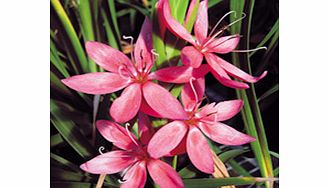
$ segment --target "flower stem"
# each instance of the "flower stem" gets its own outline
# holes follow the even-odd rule
[[[104,182],[106,175],[107,174],[101,174],[99,177],[96,187],[97,188],[101,188]]]

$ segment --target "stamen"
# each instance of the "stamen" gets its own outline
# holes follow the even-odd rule
[[[226,26],[211,37],[203,46],[204,47],[205,47],[212,42],[214,38],[215,38],[225,30],[236,23],[240,21],[246,17],[246,14],[244,13],[242,13],[242,17],[234,21],[228,25]]]
[[[152,49],[151,52],[153,55],[154,61],[156,61],[158,59],[159,55],[160,54],[156,53],[156,49]]]
[[[126,79],[127,77],[123,74],[122,69],[123,71],[126,67],[124,65],[120,65],[118,69],[118,72],[121,77]]]
[[[227,13],[216,23],[216,24],[211,31],[209,35],[210,36],[211,36],[217,27],[221,22],[222,21],[229,15],[233,13],[236,15],[233,17],[237,17],[236,11],[231,11]]]
[[[105,150],[105,147],[104,146],[100,146],[98,150],[101,155],[105,154],[101,151]]]
[[[131,41],[130,40],[130,44],[132,48],[132,49],[130,53],[131,54],[131,58],[133,61],[134,57],[133,55],[135,55],[133,53],[134,49],[133,51],[134,47],[134,43],[133,45],[134,38],[131,36],[127,36],[123,35],[123,39],[126,39],[124,40],[130,39]]]
[[[262,49],[267,50],[267,47],[260,47],[258,48],[246,50],[234,50],[231,52],[251,52],[255,51],[262,50]]]
[[[124,180],[118,179],[118,181],[121,185],[122,184],[124,183],[128,181],[126,180]]]
[[[130,127],[130,124],[128,123],[126,123],[125,126],[126,131],[129,137],[133,142],[135,145],[139,147],[139,145],[132,136],[128,128],[129,125]]]
[[[193,92],[193,95],[194,93],[196,103],[198,103],[199,100],[198,97],[197,93],[193,84],[193,81],[196,80],[193,76],[191,79],[190,77],[189,83]],[[193,110],[194,111],[197,105],[194,105]]]
[[[215,48],[224,43],[228,41],[229,40],[239,37],[242,37],[242,35],[235,35],[231,37],[230,37],[227,39],[223,41],[218,44],[216,44],[216,45],[211,47],[211,48]],[[201,52],[203,52],[207,50],[205,47]]]

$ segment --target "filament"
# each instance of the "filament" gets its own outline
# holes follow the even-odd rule
[[[234,50],[231,52],[251,52],[255,51],[262,50],[262,49],[267,50],[267,47],[260,47],[258,48],[246,50]]]
[[[130,39],[130,44],[132,48],[134,48],[133,44],[134,38],[131,36],[127,36],[123,35],[123,39],[128,40],[126,39]],[[131,59],[134,59],[134,57],[133,54],[134,56],[133,51],[135,50],[132,49],[130,53],[131,55]]]
[[[198,96],[195,88],[193,84],[193,81],[196,80],[193,76],[192,78],[190,78],[189,82],[192,90],[195,97],[195,102],[196,100],[194,107],[193,106],[193,111],[194,111],[197,105],[195,104],[197,104],[199,99],[198,100]]]
[[[242,37],[242,35],[235,35],[231,37],[230,37],[223,41],[218,44],[216,44],[216,45],[211,47],[211,48],[215,48],[228,41],[229,40],[239,37]],[[205,51],[208,49],[204,49],[201,51]]]
[[[154,61],[156,61],[158,59],[159,55],[160,54],[156,53],[156,49],[152,49],[151,52],[153,55]]]
[[[234,18],[235,17],[237,16],[236,13],[236,11],[231,11],[227,13],[216,23],[216,24],[211,31],[209,35],[210,37],[212,33],[213,35],[213,33],[217,27],[221,22],[221,20],[222,22],[224,18],[233,13],[235,14]]]
[[[244,13],[242,13],[242,17],[234,21],[228,25],[226,26],[222,29],[213,35],[203,46],[204,47],[206,47],[209,43],[213,41],[214,37],[215,38],[225,30],[236,23],[240,21],[246,17],[246,14]]]
[[[126,123],[125,126],[126,131],[129,137],[133,142],[135,145],[139,147],[139,145],[132,136],[129,130],[128,131],[128,126],[130,126],[130,124],[128,123]]]

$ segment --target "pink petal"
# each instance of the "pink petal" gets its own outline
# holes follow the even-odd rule
[[[209,45],[208,48],[209,49],[208,52],[214,52],[222,54],[228,53],[233,51],[237,46],[239,42],[240,38],[240,36],[238,35],[230,35],[232,36],[227,36],[214,39]]]
[[[187,66],[190,66],[194,68],[198,68],[201,64],[203,59],[203,54],[198,51],[194,46],[185,46],[181,51],[181,59],[183,64]]]
[[[195,43],[193,36],[177,21],[172,17],[170,7],[168,0],[164,0],[159,2],[160,3],[158,7],[158,12],[161,18],[164,22],[169,30],[176,35],[189,42],[192,44],[196,44]]]
[[[149,106],[145,100],[146,99],[142,99],[142,101],[140,109],[142,112],[150,116],[161,118],[163,117],[159,114],[159,113],[155,111]]]
[[[243,101],[241,100],[229,100],[231,101],[227,101],[219,102],[215,107],[217,110],[216,117],[217,121],[224,121],[229,119],[236,115],[236,114],[240,112],[240,111],[243,106]]]
[[[147,150],[151,157],[155,158],[159,158],[170,153],[180,142],[183,138],[184,137],[187,130],[186,124],[180,121],[174,121],[170,123],[165,125],[156,132],[151,139],[148,145],[148,146]]]
[[[131,155],[131,153],[124,151],[112,151],[100,155],[88,161],[80,166],[81,169],[87,172],[94,174],[113,174],[121,171],[130,166],[135,161],[135,157]]]
[[[147,176],[146,165],[144,161],[140,162],[138,162],[128,170],[123,179],[124,181],[124,183],[119,187],[122,188],[143,188],[146,182],[147,178]]]
[[[261,76],[257,77],[254,77],[250,75],[238,68],[222,59],[216,56],[216,60],[215,61],[230,75],[236,78],[238,78],[242,80],[250,83],[254,83],[258,81],[267,75],[267,71],[263,72]]]
[[[141,84],[135,83],[129,86],[124,90],[119,98],[115,99],[110,109],[110,113],[112,118],[117,122],[121,122],[120,123],[129,121],[130,120],[136,115],[140,107],[142,98],[141,88]]]
[[[127,132],[125,128],[124,128],[118,124],[107,120],[99,120],[96,122],[96,126],[98,130],[104,138],[113,143],[115,146],[124,150],[133,150],[137,147],[133,141],[131,140],[130,136],[133,138],[137,143],[136,139],[137,140],[135,136],[131,133],[129,133]],[[131,136],[127,135],[130,134],[130,135]]]
[[[215,61],[214,57],[218,57],[210,53],[205,56],[208,63],[211,69],[210,71],[219,82],[228,87],[240,89],[246,89],[250,87],[246,84],[241,82],[235,81],[230,78],[222,67]]]
[[[153,64],[153,57],[151,52],[152,48],[152,24],[150,20],[146,17],[142,26],[140,34],[135,45],[134,53],[134,57],[136,61],[137,67],[144,67],[143,63],[144,64],[145,64],[147,70],[149,70]]]
[[[208,29],[208,12],[207,14],[208,6],[208,2],[207,0],[205,1],[200,2],[199,6],[196,20],[194,26],[194,31],[197,39],[200,44],[204,42],[204,41],[207,37]]]
[[[143,94],[146,101],[150,107],[164,118],[175,119],[188,119],[187,115],[182,106],[176,98],[168,91],[164,88],[159,85],[152,82],[148,82],[144,84],[143,89]]]
[[[62,81],[65,85],[77,91],[90,94],[105,94],[114,92],[122,89],[128,85],[131,82],[130,79],[124,79],[119,75],[114,73],[104,72],[94,72],[96,73],[91,73],[80,75],[69,77],[71,78],[63,79]]]
[[[184,86],[181,93],[181,97],[183,105],[185,109],[185,110],[190,111],[194,108],[197,103],[200,102],[204,94],[205,90],[205,80],[204,78],[200,78],[192,82],[194,88],[196,92],[197,96],[196,97],[193,91],[190,83],[184,84]],[[196,98],[197,97],[197,100]]]
[[[140,140],[142,144],[147,144],[151,138],[155,130],[154,130],[148,117],[148,116],[141,112],[139,112],[138,117],[138,133],[140,137],[139,141]]]
[[[186,146],[187,148],[187,152],[190,159],[194,166],[204,173],[211,174],[214,172],[214,162],[213,160],[211,151],[207,141],[205,137],[198,128],[190,126],[190,129],[188,133]]]
[[[184,186],[183,182],[180,177],[178,173],[169,165],[165,163],[160,160],[150,160],[147,165],[147,168],[151,177],[154,181],[157,184],[162,188],[183,188]]]
[[[111,72],[118,72],[119,66],[122,65],[126,65],[131,66],[132,64],[131,60],[124,54],[121,52],[105,44],[97,42],[88,41],[87,43],[86,41],[86,49],[89,56],[96,63],[103,68]]]
[[[214,103],[207,104],[201,108],[198,112],[195,113],[195,116],[202,119],[202,120],[204,119],[211,114],[215,114],[218,110],[215,107],[215,103],[213,102]]]
[[[173,66],[164,68],[150,74],[150,79],[158,80],[163,82],[172,83],[188,83],[192,77],[197,79],[198,78],[203,77],[208,73],[209,69],[208,65],[203,65],[196,69],[192,68],[194,67],[186,66]]]
[[[255,141],[255,138],[252,137],[248,135],[242,133],[236,130],[231,127],[219,122],[212,125],[204,123],[199,123],[199,127],[202,131],[205,134],[212,140],[219,143],[226,145],[240,145]]]
[[[167,155],[164,156],[168,156],[170,157],[176,155],[180,155],[186,153],[186,139],[187,141],[186,137],[187,138],[185,135],[184,137],[178,145]]]

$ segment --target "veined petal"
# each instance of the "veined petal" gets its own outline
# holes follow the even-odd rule
[[[178,155],[186,153],[186,140],[187,136],[184,136],[180,143],[167,155],[164,156],[168,157],[166,156],[170,157],[176,155]]]
[[[226,101],[220,102],[214,107],[217,109],[216,118],[217,121],[224,121],[229,119],[236,115],[236,114],[240,112],[240,111],[243,106],[243,101],[241,100],[229,100],[231,101]]]
[[[217,57],[209,52],[205,57],[211,69],[210,71],[219,82],[228,87],[239,89],[246,89],[250,87],[245,83],[239,82],[231,79],[227,74],[223,68],[215,61],[214,57]]]
[[[157,184],[162,188],[183,188],[184,186],[183,182],[180,177],[179,175],[171,166],[164,162],[160,160],[150,160],[147,164],[147,168],[151,177],[154,181]]]
[[[179,119],[184,120],[182,119],[187,119],[188,117],[182,106],[176,98],[168,91],[164,88],[159,85],[149,81],[149,82],[145,83],[143,87],[143,95],[146,101],[150,107],[164,118],[175,119]]]
[[[198,78],[203,77],[208,73],[209,69],[208,65],[205,64],[196,69],[192,67],[188,66],[173,66],[164,68],[150,74],[150,79],[158,80],[163,82],[172,83],[188,83],[192,77],[197,79]]]
[[[146,182],[147,176],[146,165],[144,161],[140,162],[138,162],[128,170],[123,179],[124,181],[124,183],[119,187],[122,188],[143,188]]]
[[[124,151],[112,151],[100,155],[88,161],[80,166],[81,169],[89,173],[96,174],[111,174],[119,172],[123,170],[135,162],[136,158],[129,153],[130,152]]]
[[[199,42],[199,43],[203,43],[206,38],[207,38],[208,28],[208,12],[207,14],[208,6],[208,0],[203,0],[205,1],[200,2],[199,6],[196,20],[194,26],[194,30],[196,37]]]
[[[170,153],[173,149],[175,149],[181,141],[185,135],[187,130],[186,124],[180,121],[174,121],[170,123],[165,125],[156,132],[151,139],[148,145],[148,146],[147,150],[151,157],[155,158],[159,158]]]
[[[195,96],[190,83],[188,83],[184,84],[181,94],[181,97],[183,105],[185,109],[185,110],[190,111],[198,104],[196,103],[200,102],[205,92],[205,80],[204,78],[200,78],[192,82],[194,88],[196,92],[197,96]]]
[[[140,142],[141,140],[142,144],[147,144],[151,138],[155,130],[154,129],[152,126],[150,121],[147,115],[141,112],[139,112],[138,117],[138,133],[140,137]]]
[[[231,127],[219,122],[216,123],[212,125],[210,125],[205,123],[201,123],[198,125],[201,130],[205,134],[212,140],[219,143],[226,145],[240,145],[255,141],[255,138],[252,137],[248,135],[242,133],[238,131]]]
[[[257,77],[254,77],[250,75],[238,68],[222,59],[216,56],[216,60],[215,61],[230,75],[236,78],[238,78],[242,80],[250,83],[254,83],[258,81],[264,77],[266,76],[267,72],[268,71],[264,71],[261,76]]]
[[[198,128],[194,127],[195,126],[190,126],[190,129],[188,133],[186,145],[188,155],[193,165],[201,171],[208,174],[212,174],[214,171],[214,162],[213,160],[211,151],[207,141],[205,137]]]
[[[132,142],[131,137],[137,142],[137,141],[136,137],[132,134],[128,135],[129,133],[126,131],[127,130],[118,124],[117,123],[106,120],[99,120],[96,122],[96,126],[98,130],[104,138],[113,143],[115,146],[124,150],[133,150],[137,147],[133,141]]]
[[[189,23],[189,21],[192,17],[193,11],[194,13],[195,8],[199,8],[195,6],[198,4],[196,3],[200,0],[191,0],[190,3],[186,16],[184,21],[184,25],[185,27],[188,21]]]
[[[238,35],[230,35],[232,36],[227,36],[213,39],[213,40],[208,46],[208,52],[214,52],[222,54],[228,53],[233,51],[237,46],[239,42],[240,38],[240,36]]]
[[[137,65],[137,67],[144,67],[143,64],[145,64],[147,70],[149,70],[153,64],[153,57],[151,52],[152,48],[152,24],[150,20],[146,17],[142,26],[140,34],[135,45],[134,51],[134,55]]]
[[[89,94],[105,94],[114,92],[122,89],[128,85],[131,81],[130,79],[126,79],[122,78],[119,74],[106,72],[97,72],[93,73],[88,73],[86,74],[73,76],[66,79],[63,79],[62,82],[67,86],[77,91]]]
[[[132,64],[131,60],[124,54],[118,50],[115,49],[105,44],[99,42],[95,42],[90,41],[86,42],[86,49],[89,56],[96,63],[103,68],[111,72],[118,72],[119,66],[122,65],[127,65],[131,66]]]
[[[141,88],[141,84],[135,83],[129,86],[124,90],[119,98],[115,99],[110,109],[110,113],[112,118],[117,122],[121,122],[120,123],[129,121],[130,120],[136,115],[140,107],[142,98]]]
[[[194,45],[195,43],[193,36],[176,20],[172,17],[170,7],[168,0],[163,0],[159,2],[158,11],[167,27],[171,32],[185,40]]]
[[[185,46],[181,51],[181,59],[183,64],[187,66],[190,66],[194,68],[198,68],[201,64],[203,59],[203,54],[197,50],[194,46]]]

